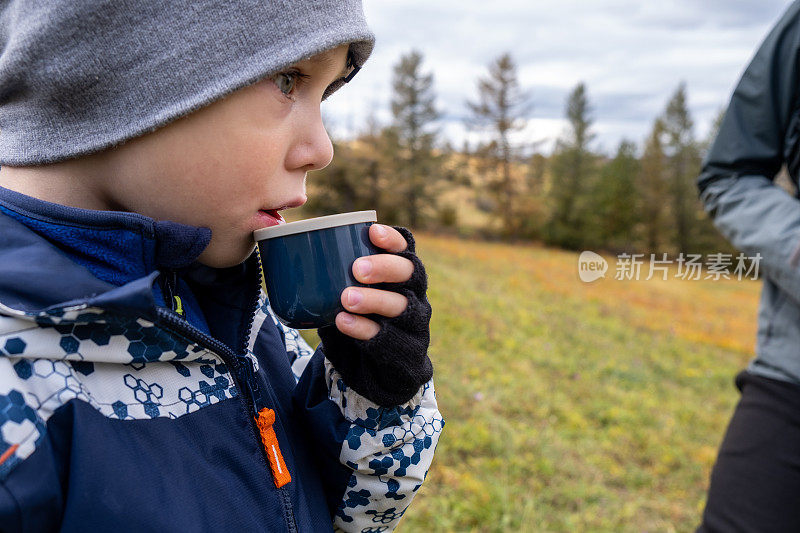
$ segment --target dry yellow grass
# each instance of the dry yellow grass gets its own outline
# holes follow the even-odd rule
[[[400,531],[690,531],[697,525],[717,447],[737,396],[731,380],[752,355],[759,284],[753,281],[614,280],[614,257],[605,279],[583,284],[577,275],[578,254],[536,246],[479,242],[418,234],[419,251],[430,274],[430,298],[434,309],[431,354],[436,370],[437,396],[447,423],[428,480],[401,524]]]

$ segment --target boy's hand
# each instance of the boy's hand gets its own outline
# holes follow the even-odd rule
[[[318,329],[325,356],[341,375],[346,385],[381,406],[401,405],[411,399],[432,376],[433,368],[427,353],[430,340],[431,307],[426,296],[427,278],[424,266],[415,252],[414,237],[408,229],[373,224],[369,230],[370,241],[387,252],[360,258],[354,262],[353,271],[357,281],[371,285],[367,287],[349,287],[342,293],[342,302],[347,311],[336,316],[335,324]],[[367,273],[361,269],[365,263],[371,267]],[[351,299],[354,294],[361,297],[357,302]]]
[[[368,318],[357,315],[374,314],[391,318],[401,315],[408,307],[408,299],[402,293],[366,287],[347,287],[340,296],[342,304],[348,312],[341,312],[336,316],[335,323],[338,330],[354,339],[365,340],[373,338],[380,330],[379,324]],[[352,269],[355,279],[364,284],[389,283],[403,283],[410,279],[414,271],[414,265],[410,260],[397,255],[387,254],[377,254],[359,258],[354,263]],[[369,228],[369,237],[371,242],[378,247],[394,253],[405,251],[408,247],[405,238],[395,229],[384,225],[374,224]]]

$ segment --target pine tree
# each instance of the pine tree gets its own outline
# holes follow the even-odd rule
[[[503,230],[506,235],[513,234],[515,227],[515,215],[517,188],[512,172],[512,163],[515,158],[515,149],[510,138],[512,133],[523,128],[530,109],[529,99],[527,94],[521,90],[517,77],[516,66],[510,54],[505,53],[490,64],[488,76],[479,78],[478,83],[478,101],[466,103],[472,114],[472,124],[484,128],[488,128],[492,133],[493,140],[482,148],[499,165],[499,178],[488,183],[490,192],[497,200],[494,206],[494,211],[502,220]]]
[[[638,181],[638,195],[640,199],[640,208],[639,217],[642,224],[645,250],[652,253],[659,252],[659,246],[664,242],[665,222],[666,216],[664,207],[667,196],[667,157],[664,151],[663,141],[664,125],[661,119],[655,119],[652,130],[645,143],[644,151],[641,161],[640,173]]]
[[[668,104],[662,118],[666,140],[664,146],[668,164],[669,185],[668,193],[674,230],[672,240],[678,252],[689,252],[693,242],[697,207],[695,181],[700,170],[700,152],[692,132],[693,124],[688,108],[685,83],[681,83]]]
[[[596,207],[591,197],[596,157],[589,146],[594,137],[591,128],[593,122],[585,84],[580,82],[568,96],[566,110],[568,128],[565,136],[557,141],[552,160],[553,183],[550,192],[550,202],[552,209],[546,233],[549,242],[570,248],[578,248],[588,241],[592,216],[592,210]]]
[[[636,188],[636,182],[640,172],[640,162],[637,157],[635,143],[623,139],[619,145],[614,159],[605,164],[601,172],[595,192],[592,194],[596,207],[595,211],[596,221],[593,225],[596,229],[596,234],[600,244],[605,248],[622,251],[633,251],[635,247],[635,229],[639,219],[639,199]]]
[[[439,114],[435,107],[434,81],[432,73],[422,74],[421,67],[423,58],[420,52],[412,51],[402,56],[394,68],[393,89],[391,108],[394,119],[394,126],[400,151],[399,158],[403,162],[398,176],[403,178],[408,219],[407,223],[413,228],[420,227],[423,221],[420,208],[421,203],[434,204],[435,197],[431,192],[431,184],[437,173],[434,168],[435,160],[433,153],[436,135],[431,125],[438,119]]]

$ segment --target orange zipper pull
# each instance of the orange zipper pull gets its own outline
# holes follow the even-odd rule
[[[267,408],[262,408],[259,412],[256,421],[264,448],[268,456],[271,470],[276,487],[279,488],[285,485],[291,481],[291,476],[286,465],[279,447],[278,439],[273,427],[275,420],[275,412]]]
[[[15,451],[19,448],[19,444],[15,444],[11,446],[0,455],[0,465],[2,464],[13,455]]]

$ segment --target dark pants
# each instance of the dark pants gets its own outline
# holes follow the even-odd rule
[[[710,487],[702,524],[697,533],[726,532],[800,532],[800,386],[757,376],[744,371],[736,377],[736,384],[742,394],[728,428],[711,474]]]

